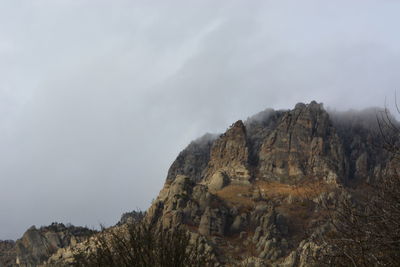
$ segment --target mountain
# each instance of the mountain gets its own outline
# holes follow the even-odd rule
[[[385,149],[376,116],[382,110],[376,109],[344,112],[326,111],[322,104],[314,101],[308,104],[299,103],[291,110],[265,110],[245,120],[233,123],[222,135],[207,134],[189,144],[178,156],[169,169],[164,186],[145,214],[126,214],[117,227],[122,227],[131,215],[130,221],[141,221],[168,228],[172,228],[181,225],[185,226],[195,239],[202,239],[202,250],[213,253],[218,266],[237,266],[241,264],[248,266],[310,266],[313,257],[320,249],[313,240],[317,236],[333,230],[324,211],[324,203],[335,205],[342,200],[356,198],[367,183],[378,183],[389,170],[392,164],[392,157]],[[46,230],[30,229],[15,246],[18,259],[30,258],[33,265],[47,260],[49,264],[71,262],[71,249],[79,242],[72,242],[72,236],[65,242],[59,242],[60,231],[56,231],[58,238],[46,236]],[[41,248],[50,245],[59,249],[55,255],[41,253]],[[85,238],[91,234],[84,233]]]
[[[251,260],[264,264],[281,264],[281,266],[307,266],[308,259],[313,252],[313,243],[309,239],[315,232],[329,231],[320,211],[325,201],[336,202],[341,199],[351,197],[350,189],[380,178],[386,170],[390,160],[388,153],[383,149],[382,140],[376,120],[377,109],[372,109],[361,112],[333,112],[329,114],[322,106],[314,101],[309,104],[298,103],[293,110],[278,111],[266,110],[244,121],[236,121],[223,135],[213,136],[207,135],[193,142],[180,154],[169,170],[165,184],[159,195],[148,211],[146,218],[149,222],[156,222],[166,227],[182,224],[190,226],[191,230],[207,237],[209,246],[215,251],[219,261],[224,265]]]
[[[15,266],[28,267],[35,267],[46,261],[49,257],[58,251],[58,249],[67,247],[71,245],[75,245],[85,240],[97,232],[84,227],[78,227],[70,225],[65,226],[63,223],[53,223],[50,225],[41,227],[38,229],[34,226],[30,227],[23,235],[22,238],[15,242],[11,241],[4,241],[0,242],[0,249],[4,247],[4,252],[0,254],[0,266],[11,267]]]

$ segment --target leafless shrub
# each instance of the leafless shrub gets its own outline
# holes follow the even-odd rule
[[[101,266],[118,267],[139,266],[143,267],[150,266],[155,267],[174,266],[178,267],[191,266],[211,266],[211,261],[209,255],[201,250],[201,243],[197,240],[191,243],[190,234],[182,227],[168,230],[141,222],[141,223],[128,224],[125,229],[120,228],[119,230],[103,231],[104,234],[98,236],[94,248],[90,253],[84,252],[76,252],[74,255],[74,266],[79,267],[88,267]]]
[[[360,189],[353,192],[354,197],[342,197],[339,202],[334,205],[324,204],[329,212],[329,221],[332,226],[332,230],[320,236],[318,242],[323,249],[318,259],[321,263],[331,266],[399,266],[400,262],[400,204],[399,141],[400,130],[397,124],[387,111],[382,114],[378,115],[378,122],[385,149],[390,153],[391,159],[383,176]]]

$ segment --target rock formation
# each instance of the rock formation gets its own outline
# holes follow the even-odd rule
[[[249,183],[250,175],[248,163],[249,157],[249,150],[247,144],[246,129],[241,119],[235,123],[222,135],[215,141],[211,149],[210,155],[210,159],[206,168],[205,181],[208,181],[212,184],[224,184],[224,178],[227,182],[242,183]],[[212,188],[217,190],[222,189],[222,187],[218,188]]]
[[[7,240],[5,241],[0,241],[0,266],[7,267],[11,267],[15,265],[16,259],[15,242],[11,240]]]
[[[8,254],[12,253],[12,258],[7,261],[8,265],[3,266],[10,266],[33,267],[38,266],[43,263],[53,254],[59,249],[81,242],[96,232],[83,227],[67,226],[60,223],[54,223],[49,226],[43,227],[38,229],[34,226],[28,229],[21,238],[15,242],[9,242],[8,250]],[[1,254],[0,259],[2,262],[5,257]]]
[[[193,143],[181,153],[171,167],[164,187],[148,211],[146,218],[149,222],[158,223],[166,227],[183,224],[190,226],[190,230],[208,238],[210,245],[215,251],[221,264],[228,265],[243,263],[264,266],[271,264],[278,266],[307,266],[318,249],[312,241],[311,236],[304,233],[305,227],[311,232],[325,231],[328,227],[321,222],[320,208],[323,202],[330,201],[337,201],[349,194],[346,189],[348,185],[369,182],[372,177],[379,179],[379,173],[385,168],[389,161],[388,155],[379,144],[380,139],[377,126],[372,123],[371,116],[365,117],[363,112],[353,113],[357,120],[352,120],[340,113],[334,113],[332,118],[322,105],[313,101],[309,104],[298,103],[293,110],[283,111],[266,110],[243,122],[238,120],[226,132],[215,139],[208,139],[206,145],[193,147]],[[190,155],[192,150],[198,156]]]
[[[286,182],[290,182],[296,179],[307,177],[308,179],[312,178],[323,179],[329,182],[336,182],[341,178],[345,178],[346,168],[342,144],[336,133],[335,129],[332,125],[328,114],[322,107],[322,105],[312,101],[310,105],[300,104],[296,105],[295,109],[284,114],[277,126],[264,140],[261,146],[259,154],[258,174],[258,178],[264,180],[277,180]]]

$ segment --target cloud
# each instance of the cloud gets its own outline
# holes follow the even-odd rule
[[[295,103],[316,100],[336,109],[360,108],[383,105],[386,97],[390,99],[399,86],[400,42],[396,27],[399,23],[400,4],[395,1],[346,1],[336,1],[330,4],[319,1],[203,1],[199,2],[185,1],[151,2],[117,0],[111,4],[107,1],[41,1],[30,2],[14,1],[0,3],[0,40],[0,204],[0,239],[17,238],[32,224],[40,225],[58,221],[83,225],[114,224],[122,212],[138,208],[146,209],[161,188],[169,166],[180,151],[191,141],[208,132],[222,132],[236,119],[244,119],[267,108],[292,108]]]

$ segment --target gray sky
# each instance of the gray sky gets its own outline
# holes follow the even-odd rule
[[[292,108],[296,102],[307,102],[314,99],[336,109],[361,108],[369,106],[383,106],[386,96],[388,102],[393,101],[394,91],[400,87],[400,1],[390,0],[280,1],[207,1],[57,0],[6,0],[0,2],[0,239],[17,238],[31,225],[46,225],[54,221],[91,226],[115,224],[122,212],[137,208],[146,209],[162,187],[169,166],[178,154],[190,141],[206,132],[221,132],[237,119],[243,119],[266,108]]]

